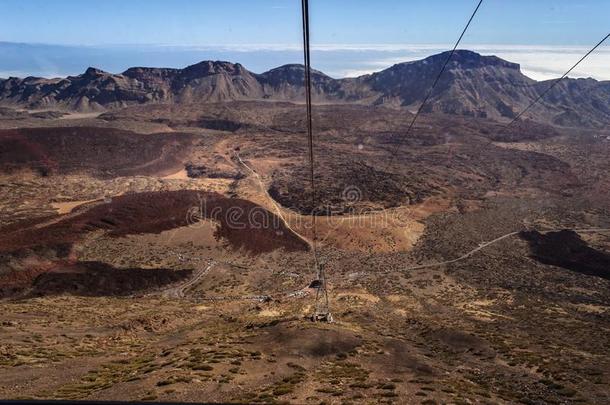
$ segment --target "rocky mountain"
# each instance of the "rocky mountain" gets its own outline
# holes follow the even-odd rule
[[[227,62],[217,62],[206,61],[181,69],[153,68],[131,68],[120,74],[113,74],[89,67],[84,74],[60,79],[45,79],[30,77],[24,79],[12,78],[0,83],[0,102],[26,106],[32,108],[63,108],[81,111],[102,111],[134,104],[153,103],[175,103],[200,101],[215,101],[256,98],[262,98],[262,87],[255,76],[241,65]]]
[[[438,112],[510,120],[553,84],[554,80],[538,82],[522,74],[518,64],[509,62],[494,56],[484,56],[468,51],[456,51],[440,79],[424,109],[425,112]],[[600,82],[593,79],[567,79],[562,81],[531,109],[528,116],[536,120],[561,125],[604,127],[610,122],[610,81]],[[420,106],[447,57],[447,52],[418,61],[398,64],[362,79],[376,92],[382,94],[375,102],[381,104],[395,104],[415,110]]]
[[[430,111],[479,116],[493,115],[512,117],[511,105],[518,109],[523,97],[517,89],[530,92],[527,100],[537,95],[532,87],[536,82],[521,74],[519,64],[508,62],[494,56],[482,56],[474,52],[456,51],[434,90],[424,111]],[[418,61],[398,64],[370,76],[367,81],[371,88],[384,95],[376,102],[381,103],[392,103],[417,109],[425,97],[447,57],[447,52]]]
[[[252,73],[238,63],[205,61],[182,69],[133,67],[120,74],[114,74],[91,68],[81,75],[55,79],[47,79],[31,77],[0,80],[0,105],[17,106],[39,109],[50,108],[83,111],[102,111],[136,104],[212,102],[230,100],[269,100],[302,101],[304,97],[304,67],[297,64],[284,65],[261,74]],[[483,56],[472,51],[458,50],[453,56],[423,112],[438,112],[505,120],[511,119],[551,85],[552,81],[535,81],[522,74],[519,65],[493,56]],[[349,79],[334,79],[317,70],[312,72],[313,98],[314,102],[356,103],[394,106],[415,110],[419,107],[447,57],[447,53],[441,53],[421,60],[397,64],[380,72]],[[558,125],[600,127],[607,126],[610,121],[610,81],[601,82],[591,79],[565,79],[549,93],[531,112],[531,119]]]

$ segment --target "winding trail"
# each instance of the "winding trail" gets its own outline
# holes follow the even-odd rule
[[[505,234],[488,242],[481,242],[478,247],[468,252],[457,258],[450,260],[405,268],[401,271],[410,271],[441,266],[458,262],[463,260],[482,250],[487,247],[507,238],[517,235],[524,230],[516,231]],[[610,228],[600,228],[578,229],[568,229],[564,228],[562,229],[540,230],[541,233],[558,232],[564,230],[570,230],[579,233],[587,233],[606,232],[610,231]]]
[[[466,259],[480,251],[488,247],[501,241],[517,235],[523,231],[515,231],[503,235],[487,242],[481,242],[478,247],[454,259],[427,264],[414,266],[401,269],[400,271],[411,271],[442,266],[458,262]],[[197,283],[218,263],[211,261],[207,266],[199,269],[192,278],[181,284],[162,291],[162,295],[169,298],[185,299],[185,292]],[[242,296],[234,296],[192,297],[197,300],[204,301],[234,301],[253,300],[263,302],[272,299],[273,295],[244,295]],[[568,230],[579,233],[587,233],[610,232],[610,228],[567,229],[566,227],[561,229],[554,229],[537,231],[542,233],[557,232],[564,230]],[[274,295],[286,298],[301,298],[310,294],[306,286],[302,288],[279,293]],[[378,274],[390,273],[386,271]]]
[[[307,238],[298,232],[293,228],[291,226],[284,216],[279,205],[275,201],[271,196],[266,188],[262,179],[260,175],[243,161],[240,156],[239,153],[235,152],[235,155],[241,165],[243,165],[257,180],[261,190],[263,193],[274,207],[278,216],[284,223],[287,228],[288,229],[308,244],[309,248],[312,249],[313,245],[311,241]]]
[[[163,296],[171,298],[185,298],[185,292],[192,287],[204,277],[217,262],[211,261],[206,267],[202,267],[197,271],[193,277],[181,284],[167,289],[162,292]]]
[[[507,233],[490,241],[479,243],[479,246],[464,254],[454,259],[404,268],[402,271],[410,271],[436,267],[452,264],[466,259],[484,249],[503,240],[517,235],[524,230]],[[279,217],[283,220],[287,227],[289,229],[305,241],[311,246],[311,242],[293,229],[283,215],[280,208],[273,198],[269,194],[264,184],[260,175],[243,161],[237,151],[235,155],[239,162],[251,173],[257,178],[261,189],[275,208]],[[541,233],[558,232],[564,230],[570,230],[579,233],[585,233],[606,232],[610,231],[610,228],[569,229],[565,228],[561,229],[540,230]],[[288,294],[289,297],[298,296],[298,291]]]
[[[177,285],[173,285],[159,292],[165,298],[186,299],[186,292],[203,279],[213,267],[219,264],[225,264],[231,266],[244,267],[230,263],[221,262],[217,262],[213,260],[207,260],[208,265],[204,267],[202,266],[195,272],[191,278]],[[195,296],[191,298],[201,301],[235,301],[252,300],[262,302],[272,299],[273,295],[263,294],[250,294],[252,295],[216,296]],[[279,296],[287,298],[302,297],[308,295],[307,287],[295,290],[273,294],[277,297]],[[191,257],[182,253],[170,252],[177,255],[181,260],[188,259],[198,261],[202,259]]]

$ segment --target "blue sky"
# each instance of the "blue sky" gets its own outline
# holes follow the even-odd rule
[[[128,0],[83,1],[79,0],[1,0],[3,20],[0,30],[0,40],[14,42],[39,42],[59,44],[134,44],[211,45],[265,43],[298,43],[300,39],[300,0]],[[327,43],[445,43],[453,41],[476,4],[476,0],[311,0],[312,42]],[[610,2],[606,0],[485,0],[468,34],[466,41],[490,44],[589,45],[609,31]]]
[[[20,50],[24,61],[20,64],[14,50],[10,55],[0,47],[0,76],[10,74],[72,74],[89,65],[95,65],[115,72],[132,65],[179,66],[205,59],[224,58],[241,62],[253,70],[261,71],[281,63],[299,62],[301,37],[300,0],[128,0],[83,1],[79,0],[1,0],[0,42],[63,45],[66,52],[53,57],[53,52],[30,54],[34,49]],[[451,47],[476,4],[477,0],[310,0],[312,44],[316,50],[312,58],[313,65],[335,76],[354,75],[380,69],[403,60],[410,60]],[[462,43],[461,48],[478,49],[517,61],[536,78],[551,77],[568,68],[572,60],[610,31],[610,0],[485,0]],[[606,78],[607,60],[598,56],[586,70],[578,71],[576,75]],[[600,52],[610,58],[610,47],[606,46]]]

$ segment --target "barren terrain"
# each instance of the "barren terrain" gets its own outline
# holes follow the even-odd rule
[[[324,104],[314,106],[317,193],[313,207],[308,181],[304,106],[268,100],[198,104],[129,106],[103,113],[66,117],[61,114],[33,114],[5,109],[0,117],[0,311],[0,399],[80,399],[260,403],[446,403],[605,404],[610,402],[610,253],[609,132],[584,130],[525,122],[508,130],[491,119],[425,113],[405,139],[412,115],[407,109],[378,106]],[[312,213],[317,219],[317,248],[326,265],[334,324],[309,322],[313,304]]]

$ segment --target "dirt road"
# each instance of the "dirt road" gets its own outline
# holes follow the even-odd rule
[[[494,244],[500,241],[519,234],[521,231],[514,231],[506,234],[487,242],[480,243],[478,247],[468,252],[457,258],[450,260],[428,264],[415,266],[402,269],[404,271],[410,271],[441,266],[461,261],[484,249],[485,248]],[[592,228],[588,229],[561,229],[538,231],[542,233],[557,232],[564,230],[570,230],[579,233],[587,233],[606,232],[610,231],[610,228]]]
[[[283,214],[279,206],[271,196],[268,192],[260,175],[243,161],[238,153],[236,151],[235,155],[238,160],[256,179],[259,184],[261,191],[268,199],[275,209],[277,215],[284,223],[287,228],[296,235],[308,244],[311,250],[313,247],[312,242],[307,238],[302,235],[292,228],[290,224],[286,219]]]
[[[192,287],[202,279],[210,270],[217,262],[212,261],[206,266],[201,268],[196,271],[193,277],[181,284],[167,289],[163,291],[163,296],[171,298],[184,298],[186,291]]]

